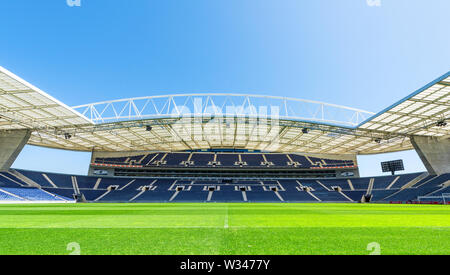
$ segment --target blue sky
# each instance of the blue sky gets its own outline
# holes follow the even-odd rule
[[[323,101],[378,112],[450,70],[449,38],[448,33],[450,0],[380,0],[380,6],[370,6],[366,0],[293,0],[279,1],[257,0],[213,0],[117,1],[81,0],[81,7],[69,7],[64,0],[42,1],[17,0],[0,2],[0,65],[6,68],[70,106],[112,99],[173,93],[214,92],[226,92],[277,95]],[[72,173],[86,173],[90,154],[45,149],[27,146],[16,161],[13,167]],[[403,158],[408,172],[425,170],[414,151],[395,154],[359,158],[362,175],[380,175],[379,160]]]

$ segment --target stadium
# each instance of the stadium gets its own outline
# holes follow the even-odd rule
[[[116,100],[70,107],[4,68],[0,68],[0,199],[1,227],[4,231],[1,252],[5,254],[64,254],[59,241],[65,240],[80,243],[86,254],[366,254],[366,244],[381,243],[386,254],[448,254],[448,221],[450,193],[450,127],[447,123],[450,115],[450,72],[440,77],[378,113],[326,103],[292,98],[238,94],[176,94]],[[65,150],[91,152],[88,175],[61,174],[10,168],[25,144]],[[403,151],[415,149],[428,171],[395,176],[396,162],[386,168],[392,176],[360,177],[357,156]],[[40,245],[31,246],[18,238],[18,230]],[[393,235],[399,236],[395,242],[388,237]],[[114,236],[105,243],[105,236]],[[174,235],[182,242],[171,240]]]

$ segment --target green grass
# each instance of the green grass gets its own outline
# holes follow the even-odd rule
[[[374,242],[380,243],[381,254],[448,254],[450,250],[450,207],[441,205],[394,205],[362,204],[205,204],[128,204],[0,205],[0,254],[69,254],[67,243],[78,242],[81,248],[81,254],[369,254],[367,244]]]

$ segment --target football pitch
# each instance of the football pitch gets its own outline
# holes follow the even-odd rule
[[[236,255],[311,254],[357,254],[366,255],[372,252],[384,254],[450,254],[450,206],[436,205],[334,204],[295,204],[281,203],[277,204],[255,203],[224,204],[220,203],[165,203],[163,204],[63,204],[0,205],[0,254],[130,254]]]

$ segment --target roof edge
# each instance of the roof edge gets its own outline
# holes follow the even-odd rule
[[[366,123],[381,115],[391,109],[410,99],[420,93],[434,85],[443,80],[449,77],[450,77],[450,71],[448,71],[448,72],[436,79],[427,84],[419,89],[400,100],[389,106],[385,108],[371,117],[362,122],[354,128],[356,129],[360,127]]]

